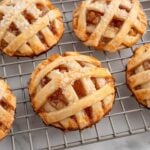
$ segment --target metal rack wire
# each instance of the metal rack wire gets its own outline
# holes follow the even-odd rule
[[[105,52],[98,52],[86,47],[77,39],[72,31],[71,22],[72,16],[72,12],[80,0],[52,0],[53,4],[61,9],[64,14],[65,29],[66,29],[63,37],[57,46],[56,46],[51,50],[44,54],[38,57],[32,58],[25,58],[9,57],[3,54],[0,54],[0,73],[7,81],[11,87],[14,93],[17,97],[17,109],[15,122],[8,137],[3,140],[0,144],[0,149],[15,150],[41,150],[60,149],[92,143],[101,141],[139,133],[145,132],[150,130],[150,111],[147,109],[142,107],[135,101],[126,85],[125,76],[125,69],[127,61],[133,54],[133,49],[139,45],[150,42],[150,29],[148,26],[147,32],[139,42],[132,48],[126,49],[116,53],[112,54]],[[52,127],[48,127],[43,124],[40,118],[34,113],[30,104],[27,87],[29,78],[31,73],[37,64],[42,60],[46,59],[50,55],[54,53],[63,53],[68,50],[78,51],[81,53],[93,56],[101,60],[104,66],[108,67],[111,72],[114,76],[116,81],[116,87],[117,91],[116,96],[116,101],[112,111],[101,121],[97,124],[91,128],[81,131],[70,132],[66,132],[66,133]],[[148,23],[150,20],[150,0],[140,0],[148,17]]]

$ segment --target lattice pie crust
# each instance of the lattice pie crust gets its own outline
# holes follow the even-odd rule
[[[52,125],[56,127],[60,128],[64,130],[69,130],[82,129],[90,126],[97,122],[105,115],[110,111],[114,102],[115,93],[114,86],[114,82],[112,76],[108,70],[102,67],[100,62],[94,58],[77,53],[73,52],[68,52],[61,56],[59,55],[53,55],[46,60],[39,64],[38,66],[32,74],[31,79],[29,86],[29,92],[31,97],[31,101],[34,109],[40,116],[47,125]]]
[[[0,79],[0,140],[6,136],[10,129],[14,120],[14,116],[16,107],[16,99],[15,97],[10,90],[8,86],[4,81]]]
[[[63,34],[64,28],[62,20],[62,13],[56,8],[51,4],[49,0],[5,0],[0,3],[0,49],[7,54],[11,56],[17,55],[18,56],[33,56],[38,55],[46,51],[57,43]]]
[[[82,3],[78,6],[73,15],[73,27],[74,31],[77,36],[82,41],[88,46],[94,47],[95,49],[100,50],[104,50],[112,52],[114,52],[118,50],[123,48],[130,47],[136,43],[146,30],[147,22],[147,20],[142,8],[138,0],[87,0],[82,2],[80,2]]]
[[[128,64],[127,67],[127,81],[130,88],[134,94],[137,99],[138,102],[149,108],[150,108],[150,44],[145,44],[147,45],[141,46],[135,50],[135,54],[134,54],[133,58],[130,59]]]

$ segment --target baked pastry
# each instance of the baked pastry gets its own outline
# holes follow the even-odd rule
[[[29,86],[29,91],[33,108],[39,115],[47,125],[52,125],[59,128],[63,130],[70,130],[83,129],[92,125],[97,122],[105,115],[110,111],[113,105],[115,96],[114,83],[112,76],[108,70],[102,67],[100,62],[94,58],[77,53],[73,52],[66,52],[63,56],[57,55],[53,55],[46,60],[39,64],[35,70],[32,74]]]
[[[129,86],[136,98],[138,102],[149,108],[150,108],[150,44],[145,44],[147,45],[141,46],[135,50],[135,54],[134,54],[133,58],[130,59],[127,66],[127,82]]]
[[[51,48],[58,42],[62,35],[64,30],[64,27],[62,17],[62,13],[56,8],[51,4],[49,0],[3,0],[0,4],[0,48],[2,51],[10,56],[33,56],[38,55],[46,51],[50,48]]]
[[[118,50],[123,48],[130,47],[136,43],[146,30],[147,24],[147,20],[142,8],[138,0],[85,0],[87,1],[82,1],[80,5],[78,6],[73,15],[73,28],[75,33],[77,37],[87,45],[93,47],[98,50],[105,50],[110,52],[114,52]]]
[[[16,99],[15,97],[10,90],[7,84],[1,79],[0,80],[0,140],[5,137],[8,133],[11,127],[14,120],[14,116],[16,107]]]

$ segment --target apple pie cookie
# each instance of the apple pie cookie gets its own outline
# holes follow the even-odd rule
[[[94,58],[89,56],[81,55],[75,52],[68,52],[61,56],[59,55],[53,55],[46,60],[39,64],[35,70],[32,74],[29,86],[29,91],[33,108],[39,115],[47,125],[51,125],[59,128],[63,130],[70,130],[83,129],[91,126],[97,122],[109,112],[113,106],[115,94],[114,81],[111,74],[107,69],[103,68],[100,62]]]
[[[14,116],[16,107],[16,99],[15,97],[10,90],[7,84],[1,79],[0,80],[0,140],[5,137],[8,133],[11,127],[14,120]]]
[[[73,15],[73,27],[74,31],[78,38],[82,41],[88,46],[94,47],[95,49],[99,50],[103,50],[111,52],[114,52],[120,49],[130,47],[136,43],[144,33],[146,31],[147,23],[147,19],[140,4],[138,0],[85,0],[78,6]]]
[[[138,102],[149,108],[150,108],[150,44],[146,44],[146,45],[140,47],[136,49],[134,56],[130,59],[128,64],[127,67],[127,82],[130,88],[134,94]]]
[[[64,27],[62,17],[62,13],[56,8],[51,4],[49,0],[5,0],[0,3],[0,47],[1,51],[2,51],[10,56],[33,56],[41,54],[41,53],[46,51],[50,48],[51,48],[58,42],[62,35],[64,31]]]

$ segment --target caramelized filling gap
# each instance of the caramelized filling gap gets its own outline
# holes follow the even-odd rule
[[[36,7],[41,11],[43,12],[48,11],[48,8],[44,5],[41,3],[36,3]]]
[[[76,80],[78,81],[75,81],[73,87],[75,91],[79,98],[80,99],[86,96],[86,93],[84,88],[80,80]]]
[[[92,108],[91,107],[87,107],[85,110],[85,112],[89,119],[92,120],[93,116],[92,115]]]
[[[112,40],[111,38],[105,37],[103,36],[101,39],[101,44],[104,44],[104,46]]]
[[[81,61],[77,61],[80,66],[84,68],[85,66],[85,64]]]
[[[60,109],[61,109],[67,106],[68,104],[68,103],[65,97],[62,92],[62,88],[61,90],[60,88],[55,92],[48,98],[49,100],[48,101],[50,104],[52,106],[59,110]]]
[[[24,12],[23,10],[23,15],[31,25],[32,24],[37,20],[33,17],[35,16],[31,16],[33,15],[31,14],[25,10]]]
[[[90,25],[96,25],[100,22],[101,18],[103,15],[102,13],[93,11],[94,10],[89,10],[91,11],[88,11],[86,16],[88,25],[92,24]]]
[[[44,35],[40,32],[38,32],[37,35],[44,46],[47,48],[49,47],[45,39]]]
[[[136,36],[138,33],[138,32],[134,27],[132,28],[131,28],[128,34],[128,35],[132,36]]]
[[[67,67],[65,65],[61,65],[56,68],[55,69],[55,70],[59,70],[61,73],[68,72],[69,71]]]
[[[6,111],[11,112],[13,108],[11,108],[13,107],[8,104],[7,103],[4,97],[0,100],[0,104]]]
[[[43,88],[46,84],[49,84],[47,83],[51,81],[50,80],[46,75],[43,79],[42,78],[40,83]]]
[[[134,88],[136,90],[140,90],[141,89],[141,85],[139,85]]]
[[[50,23],[49,27],[53,34],[56,35],[58,34],[56,33],[58,33],[56,28],[55,25],[55,21],[54,21]]]
[[[2,38],[0,45],[0,49],[2,50],[9,45],[8,44],[4,39],[3,40]]]
[[[0,21],[3,20],[4,14],[2,13],[0,13]]]
[[[49,10],[46,6],[40,3],[36,3],[36,7],[42,12],[40,16],[41,17],[43,17]]]
[[[100,88],[97,83],[96,78],[92,77],[91,79],[93,83],[95,86],[96,90],[98,90]]]
[[[127,12],[128,14],[130,11],[130,9],[122,5],[120,5],[119,8],[120,9]]]
[[[109,25],[112,27],[115,27],[120,29],[122,27],[123,23],[123,21],[121,21],[115,18],[114,17],[112,21],[111,21]]]
[[[11,23],[8,30],[10,32],[17,36],[21,33],[17,27],[14,23]]]

